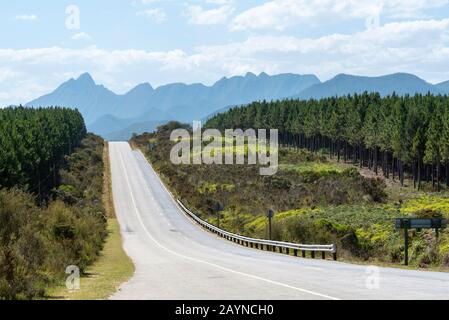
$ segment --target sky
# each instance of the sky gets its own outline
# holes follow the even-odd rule
[[[95,80],[117,93],[125,93],[138,84],[148,82],[154,87],[175,82],[212,84],[224,76],[244,75],[248,72],[274,74],[283,73],[316,74],[323,82],[340,73],[375,76],[399,72],[413,73],[431,83],[449,80],[449,0],[243,0],[80,0],[76,1],[54,0],[17,0],[1,2],[0,7],[0,106],[23,103],[50,92],[63,82],[89,71]]]

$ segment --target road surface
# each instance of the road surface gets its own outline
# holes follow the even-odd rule
[[[152,168],[140,152],[131,150],[129,144],[124,142],[110,143],[110,151],[114,205],[121,228],[125,250],[135,264],[136,272],[130,281],[122,285],[119,290],[111,299],[175,299],[203,300],[218,299],[224,300],[235,299],[273,300],[282,299],[449,299],[449,273],[404,270],[391,268],[372,269],[364,266],[332,261],[305,259],[243,247],[217,237],[203,230],[182,213]]]

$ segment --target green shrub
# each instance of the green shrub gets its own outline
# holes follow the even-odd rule
[[[0,299],[30,299],[36,296],[42,296],[44,291],[45,284],[47,281],[45,262],[47,255],[45,240],[43,236],[38,218],[42,212],[35,206],[33,197],[16,189],[11,190],[0,190]]]
[[[60,178],[65,183],[53,191],[55,199],[46,207],[38,207],[33,196],[17,189],[5,190],[0,190],[0,299],[30,299],[44,296],[46,286],[65,277],[65,268],[70,265],[77,265],[81,271],[94,262],[101,250],[106,236],[106,222],[101,200],[103,181],[102,173],[103,169],[102,157],[103,147],[103,139],[93,135],[88,135],[82,142],[81,147],[75,150],[67,159],[66,166],[60,172]]]

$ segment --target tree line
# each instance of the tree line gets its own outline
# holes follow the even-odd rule
[[[86,130],[83,118],[77,110],[62,108],[45,108],[37,109],[18,107],[0,109],[0,187],[10,188],[16,186],[38,195],[40,200],[41,195],[56,185],[57,170],[65,155],[69,154],[75,149],[86,134]]]
[[[421,189],[423,181],[431,183],[434,188],[440,189],[442,182],[449,186],[449,97],[431,95],[399,96],[395,94],[382,98],[377,92],[304,101],[300,100],[265,101],[255,102],[246,106],[232,108],[228,111],[214,116],[208,120],[205,127],[222,129],[241,128],[268,129],[275,128],[279,129],[280,143],[297,148],[306,148],[315,152],[324,151],[331,157],[335,157],[339,160],[349,161],[372,170],[377,174],[381,173],[387,178],[398,179],[403,186],[405,177],[411,177],[416,188]]]
[[[65,271],[67,266],[76,265],[82,272],[98,258],[107,234],[105,212],[102,201],[104,164],[103,159],[104,140],[92,134],[87,134],[83,118],[77,110],[62,108],[51,108],[35,109],[19,107],[0,109],[0,299],[28,299],[45,297],[47,288],[60,283],[66,276]]]
[[[98,258],[107,234],[105,212],[102,201],[103,177],[103,138],[88,133],[79,145],[65,160],[58,173],[60,184],[54,188],[54,195],[48,203],[40,206],[36,204],[36,195],[31,194],[17,188],[0,188],[0,300],[45,298],[49,287],[62,284],[67,277],[66,268],[72,265],[79,267],[81,273]]]

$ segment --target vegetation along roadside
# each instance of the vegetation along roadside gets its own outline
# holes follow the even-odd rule
[[[58,285],[50,289],[48,296],[54,299],[77,300],[95,300],[106,299],[116,292],[121,284],[127,281],[134,273],[134,266],[131,260],[124,251],[120,231],[120,227],[115,214],[113,201],[109,153],[109,146],[105,141],[103,155],[104,171],[102,203],[107,217],[107,230],[108,234],[105,240],[104,247],[100,254],[98,259],[92,265],[88,267],[85,273],[80,280],[80,286],[79,290],[70,290],[66,288],[65,284]]]
[[[273,177],[259,176],[257,166],[173,165],[169,160],[170,150],[174,143],[169,140],[171,130],[188,125],[173,122],[160,127],[157,132],[133,137],[132,143],[141,149],[175,194],[203,218],[230,231],[250,236],[268,238],[265,212],[272,207],[276,212],[273,228],[273,239],[305,243],[338,244],[340,258],[349,261],[395,265],[399,266],[403,259],[403,234],[394,229],[394,217],[449,217],[449,196],[447,178],[449,120],[449,101],[447,97],[429,95],[410,97],[391,96],[382,98],[376,93],[352,96],[308,101],[289,100],[274,102],[258,102],[213,116],[204,127],[221,129],[234,128],[279,128],[282,147],[279,151],[280,171]],[[433,230],[412,230],[410,234],[410,260],[413,267],[446,270],[449,266],[449,236],[446,229],[437,239]],[[226,209],[219,215],[213,211],[213,206],[218,200]],[[247,150],[233,150],[235,154]]]
[[[103,206],[103,174],[105,165],[103,161],[103,139],[93,134],[87,134],[82,116],[78,111],[64,108],[35,109],[18,107],[1,109],[0,114],[0,195],[0,299],[39,299],[51,297],[53,287],[65,282],[67,275],[65,271],[68,266],[77,266],[83,276],[96,261],[101,261],[103,249],[108,250],[108,244],[104,242],[108,237],[108,230],[116,231],[117,227],[113,220],[108,227],[107,206]],[[111,238],[117,237],[118,233],[112,232]]]

